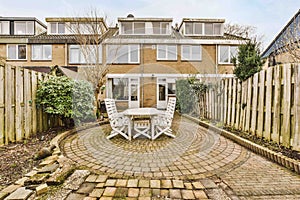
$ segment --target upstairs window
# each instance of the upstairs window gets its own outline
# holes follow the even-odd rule
[[[205,30],[204,28],[205,32],[205,35],[213,35],[213,23],[205,23]]]
[[[107,63],[111,63],[118,64],[116,63],[123,64],[136,64],[140,62],[139,55],[140,57],[139,50],[139,45],[107,45]]]
[[[14,24],[14,34],[17,35],[33,35],[34,33],[34,22],[32,21],[19,21],[21,22],[15,21]]]
[[[236,46],[229,46],[221,45],[218,50],[219,50],[218,54],[219,59],[218,59],[220,64],[231,64],[233,63],[233,59],[232,58],[236,57],[238,53],[238,47]]]
[[[32,45],[32,60],[51,60],[52,58],[52,45]]]
[[[15,44],[11,45],[8,45],[7,48],[7,58],[10,60],[26,60],[27,56],[26,49],[26,45],[24,44]]]
[[[93,22],[89,23],[71,23],[69,28],[71,33],[76,34],[98,34],[102,32],[101,29],[100,25],[95,24],[97,23],[92,23]]]
[[[157,60],[177,60],[177,46],[175,45],[157,45]]]
[[[0,34],[7,35],[9,35],[10,34],[9,29],[10,29],[9,26],[9,21],[1,21],[0,24]]]
[[[72,64],[93,64],[102,63],[102,46],[96,45],[86,45],[83,47],[82,47],[79,45],[70,45],[69,48],[69,63]]]
[[[144,34],[146,33],[145,22],[122,22],[122,33],[125,34]]]
[[[188,35],[202,35],[203,33],[203,23],[196,23],[186,22],[185,25],[185,34]]]
[[[213,26],[213,34],[216,35],[221,35],[221,30],[222,24],[220,23],[215,23]]]
[[[152,22],[153,32],[153,34],[169,34],[169,23],[167,22]]]
[[[181,60],[199,61],[203,60],[202,59],[202,55],[201,46],[199,45],[182,45]]]
[[[65,23],[61,22],[54,22],[50,23],[50,29],[51,27],[50,32],[52,34],[64,34],[65,32]]]

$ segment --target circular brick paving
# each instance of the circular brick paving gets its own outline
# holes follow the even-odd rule
[[[84,130],[66,139],[63,143],[64,154],[71,159],[80,165],[88,167],[98,171],[108,173],[114,176],[133,176],[155,178],[169,178],[192,179],[198,179],[229,171],[245,162],[248,158],[249,154],[246,150],[239,145],[229,140],[186,119],[179,118],[174,121],[176,138],[171,138],[163,136],[154,141],[144,138],[138,138],[131,141],[128,141],[121,137],[116,137],[110,140],[106,139],[106,133],[110,125],[102,126]]]

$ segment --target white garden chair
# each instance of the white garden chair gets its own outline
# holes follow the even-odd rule
[[[176,105],[176,97],[170,97],[168,101],[167,108],[167,110],[163,114],[156,116],[152,119],[152,125],[154,129],[154,135],[152,135],[152,140],[156,139],[157,138],[161,135],[164,134],[171,137],[175,138],[175,136],[176,135],[172,134],[171,124],[172,125],[173,118]]]
[[[133,137],[134,139],[137,138],[137,137],[142,135],[148,138],[149,139],[151,139],[151,135],[149,134],[150,130],[150,121],[146,119],[138,119],[133,122],[134,126],[134,131],[135,129],[136,133]]]
[[[128,129],[130,125],[130,120],[125,116],[121,113],[118,113],[117,110],[116,106],[115,101],[114,99],[110,99],[106,98],[107,99],[104,99],[108,116],[112,130],[110,134],[107,138],[108,139],[109,139],[119,134],[123,136],[125,138],[129,140],[131,140],[131,136],[128,130]]]

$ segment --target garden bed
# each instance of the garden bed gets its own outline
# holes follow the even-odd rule
[[[42,161],[35,160],[34,158],[36,154],[41,148],[49,146],[50,142],[59,132],[63,131],[63,128],[59,127],[60,128],[51,129],[46,132],[40,133],[22,142],[7,144],[9,145],[1,146],[0,149],[0,190],[4,188],[4,187],[13,183],[20,178],[37,166]]]

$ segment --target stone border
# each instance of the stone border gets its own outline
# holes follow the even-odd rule
[[[182,116],[190,120],[195,122],[201,126],[202,126],[208,129],[208,128],[237,143],[249,149],[255,153],[256,153],[267,158],[273,162],[274,162],[300,174],[300,162],[294,159],[288,157],[262,146],[236,135],[230,132],[217,127],[211,124],[207,123],[195,118],[185,114],[182,114]]]
[[[107,119],[106,121],[96,122],[85,124],[77,128],[72,129],[59,134],[50,141],[50,146],[55,146],[52,156],[49,156],[43,159],[38,168],[35,168],[24,176],[2,190],[0,192],[0,200],[4,200],[6,198],[11,198],[9,197],[20,199],[25,199],[29,198],[33,196],[34,197],[44,193],[48,191],[48,186],[46,182],[55,172],[62,173],[61,166],[65,161],[63,156],[60,150],[60,143],[67,137],[77,132],[94,127],[100,125],[108,124],[109,122]],[[28,181],[38,173],[38,171],[42,170],[46,167],[50,167],[54,171],[45,172],[43,177],[39,180],[39,183],[35,183],[35,187],[27,190],[25,182]]]

